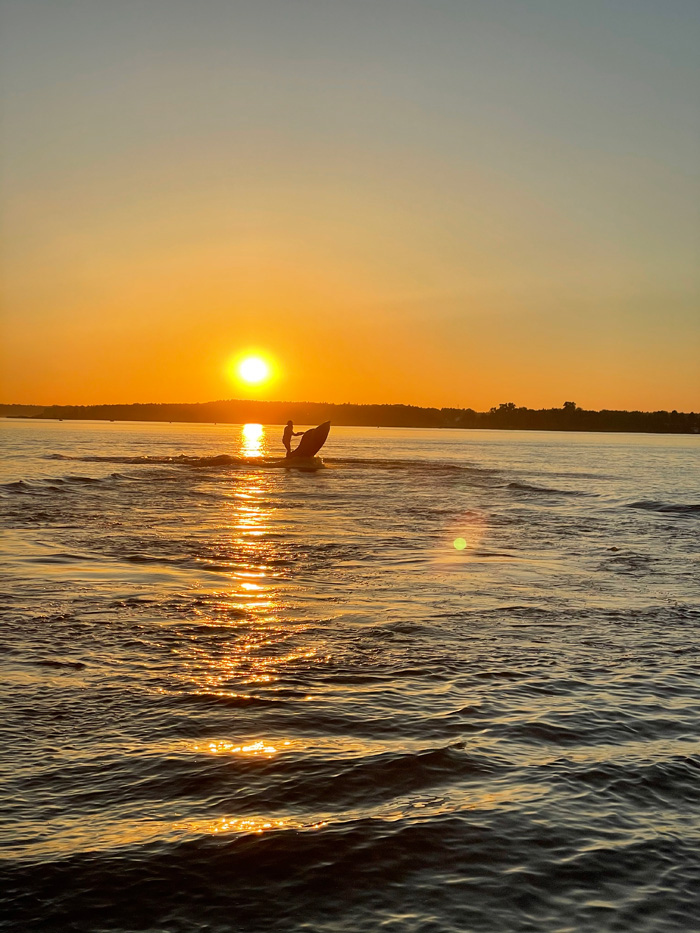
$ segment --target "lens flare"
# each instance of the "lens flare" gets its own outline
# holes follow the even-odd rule
[[[445,531],[440,548],[441,559],[454,560],[460,565],[466,560],[473,560],[477,558],[479,547],[487,531],[488,523],[488,515],[480,510],[467,510],[458,517]]]

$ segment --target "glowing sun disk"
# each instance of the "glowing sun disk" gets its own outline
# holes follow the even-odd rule
[[[241,379],[245,382],[252,385],[259,384],[267,379],[270,373],[270,368],[266,361],[257,356],[248,356],[241,361],[238,366],[238,373]]]

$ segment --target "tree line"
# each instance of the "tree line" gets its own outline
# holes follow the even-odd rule
[[[534,430],[663,433],[700,433],[700,413],[668,411],[585,410],[569,400],[560,408],[531,409],[508,402],[492,407],[488,412],[478,412],[469,408],[425,408],[407,405],[369,405],[241,400],[224,400],[215,402],[182,404],[158,403],[148,404],[69,406],[38,406],[0,405],[0,416],[68,420],[144,421],[206,423],[253,423],[282,424],[290,419],[300,425],[313,425],[329,419],[336,425],[356,426]]]

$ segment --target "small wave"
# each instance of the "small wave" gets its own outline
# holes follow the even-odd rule
[[[146,455],[136,456],[118,456],[114,455],[106,456],[99,455],[83,456],[73,456],[54,453],[46,455],[45,459],[67,461],[76,461],[81,462],[137,464],[146,463],[162,464],[184,462],[190,460],[199,458],[190,458],[185,455],[171,456],[150,456]]]
[[[270,699],[263,697],[246,694],[202,692],[171,693],[171,695],[176,702],[187,704],[199,704],[215,707],[220,706],[234,708],[257,707],[257,706],[265,708],[284,705],[284,701],[279,699]]]
[[[570,759],[559,759],[546,768],[557,773],[549,778],[558,782],[570,782],[590,787],[596,794],[607,794],[633,802],[639,806],[659,806],[670,800],[678,801],[682,800],[688,805],[697,805],[700,801],[698,778],[700,771],[700,759],[695,755],[671,757],[661,761],[646,763],[628,763],[606,762],[588,767],[579,767]]]
[[[343,794],[349,794],[354,798],[361,798],[368,794],[383,794],[393,798],[398,793],[407,793],[459,779],[463,780],[483,778],[499,770],[495,761],[468,754],[462,744],[439,748],[425,749],[418,752],[403,752],[395,754],[382,755],[374,759],[366,758],[342,772]],[[335,782],[335,793],[340,792]]]
[[[30,482],[22,479],[12,482],[0,484],[0,494],[5,496],[18,495],[48,495],[58,493],[64,493],[68,491],[66,487],[75,487],[96,486],[113,483],[126,478],[121,474],[113,473],[106,477],[98,478],[84,475],[70,474],[61,477],[41,478],[35,479]]]
[[[95,560],[95,558],[88,555],[84,555],[67,552],[53,552],[53,553],[27,557],[26,559],[29,564],[44,564],[48,565],[59,564],[68,564],[76,562],[82,563]]]
[[[186,454],[172,455],[106,456],[99,455],[83,456],[72,456],[54,453],[46,455],[46,459],[115,464],[183,466],[206,468],[226,467],[243,468],[300,468],[331,466],[364,469],[428,472],[432,474],[469,474],[476,482],[480,477],[484,483],[490,484],[492,476],[500,471],[468,464],[416,459],[391,459],[342,457],[314,458],[294,460],[272,457],[248,457],[225,454],[198,456]],[[575,495],[584,493],[561,493]]]
[[[468,474],[474,478],[482,478],[485,483],[490,483],[493,476],[498,474],[502,471],[493,468],[478,466],[468,463],[418,459],[389,459],[353,457],[330,457],[325,460],[329,465],[353,468],[370,468],[382,470],[388,470],[422,472],[433,474],[461,475]]]
[[[10,495],[15,494],[24,494],[30,491],[32,489],[32,485],[23,480],[17,480],[17,481],[0,484],[0,490],[3,490],[5,493]]]
[[[232,467],[239,468],[281,468],[318,469],[325,465],[323,460],[318,457],[293,459],[254,457],[245,457],[223,454],[208,456],[195,456],[183,454],[172,456],[143,455],[139,456],[89,456],[73,457],[57,454],[47,455],[47,459],[71,460],[89,463],[109,463],[129,465],[176,466],[186,466],[198,468]],[[121,478],[120,474],[112,474],[112,476]]]
[[[87,666],[84,662],[76,661],[70,661],[51,659],[41,659],[37,660],[31,661],[29,663],[38,666],[61,669],[65,668],[79,670],[83,669]]]
[[[569,496],[584,496],[588,494],[581,491],[571,490],[564,490],[546,487],[541,487],[536,485],[516,482],[511,482],[507,484],[506,488],[514,490],[538,494]]]
[[[630,503],[625,507],[630,508],[662,513],[683,514],[687,515],[700,514],[700,504],[668,503],[656,500],[640,500],[635,502]]]

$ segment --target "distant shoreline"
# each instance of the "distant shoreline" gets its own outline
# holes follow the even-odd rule
[[[181,404],[163,403],[155,404],[137,403],[126,405],[53,406],[0,404],[0,417],[49,420],[87,420],[125,422],[158,422],[238,424],[249,422],[284,424],[289,418],[298,424],[317,424],[329,419],[338,426],[527,430],[538,431],[700,434],[700,413],[669,411],[648,412],[612,410],[593,411],[580,408],[573,402],[567,402],[559,409],[530,409],[506,402],[484,413],[469,409],[431,408],[403,405],[368,405],[240,400],[226,400],[214,402]]]

